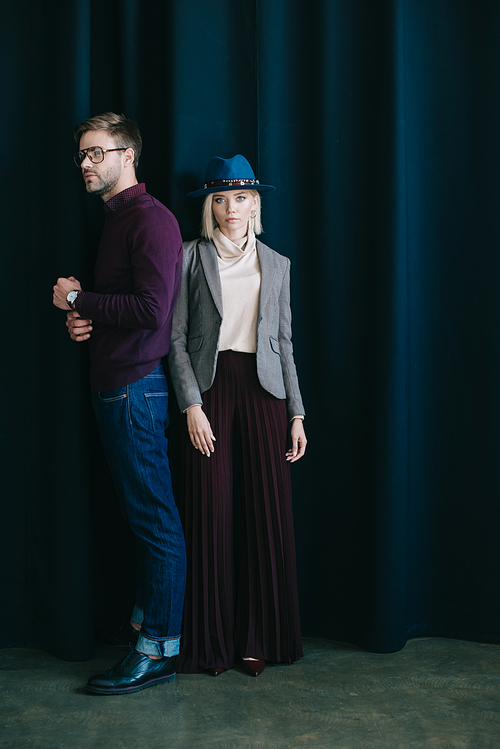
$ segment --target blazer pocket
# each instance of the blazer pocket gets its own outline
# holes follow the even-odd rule
[[[187,345],[186,349],[189,354],[193,353],[197,351],[201,348],[203,341],[204,336],[196,336],[198,337],[188,338]]]
[[[278,339],[274,338],[271,336],[269,337],[271,349],[273,350],[273,352],[280,356],[280,345]]]

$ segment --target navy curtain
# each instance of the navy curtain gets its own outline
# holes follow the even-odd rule
[[[0,624],[0,646],[38,645],[66,659],[91,657],[94,631],[125,616],[133,597],[134,558],[130,535],[120,516],[89,405],[87,347],[69,341],[62,313],[51,306],[51,288],[58,275],[74,275],[89,287],[102,219],[99,200],[86,195],[73,159],[73,124],[105,110],[124,112],[138,122],[145,140],[138,178],[177,215],[186,240],[198,235],[199,205],[184,194],[200,184],[209,158],[244,153],[261,179],[279,188],[263,200],[264,241],[292,259],[292,297],[296,357],[307,411],[308,454],[293,470],[299,580],[304,634],[347,641],[377,651],[395,651],[414,635],[437,635],[500,642],[500,460],[499,256],[500,6],[495,0],[343,0],[161,1],[29,0],[4,7],[1,46],[2,285],[1,534],[3,615]],[[170,429],[173,468],[176,464],[176,418]]]

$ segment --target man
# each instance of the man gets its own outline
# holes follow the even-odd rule
[[[86,689],[99,694],[117,694],[135,691],[175,679],[175,655],[179,652],[180,630],[185,582],[185,549],[182,529],[172,492],[165,434],[167,422],[168,391],[161,361],[169,349],[172,318],[179,287],[182,262],[182,242],[177,222],[169,210],[146,192],[144,183],[138,183],[135,173],[143,143],[137,126],[122,115],[106,113],[87,120],[76,127],[74,135],[79,148],[74,158],[82,173],[87,192],[99,195],[104,202],[105,223],[96,262],[94,292],[83,290],[75,277],[59,278],[53,289],[53,302],[59,308],[69,311],[67,323],[72,340],[79,341],[89,340],[92,400],[104,450],[119,495],[122,510],[136,537],[138,565],[136,603],[131,619],[131,626],[139,632],[137,643],[125,659],[104,673],[90,678]]]

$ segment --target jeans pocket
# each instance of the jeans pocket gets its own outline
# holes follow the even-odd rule
[[[145,393],[144,395],[151,420],[151,427],[153,432],[159,432],[163,434],[169,423],[168,414],[168,392],[164,391],[165,392]]]
[[[121,400],[127,398],[127,386],[126,386],[112,390],[104,391],[98,391],[97,395],[100,401],[105,402],[111,402]]]

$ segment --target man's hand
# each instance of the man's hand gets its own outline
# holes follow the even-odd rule
[[[73,277],[67,278],[58,278],[56,284],[53,288],[53,304],[57,307],[64,310],[70,309],[69,305],[67,304],[66,297],[71,290],[77,290],[82,291],[81,286],[79,281]]]
[[[73,310],[67,314],[66,324],[70,336],[73,341],[81,342],[88,339],[92,330],[92,320],[81,318],[77,311]]]
[[[208,419],[200,405],[193,405],[187,409],[186,413],[187,419],[187,425],[189,436],[194,447],[199,450],[203,454],[210,458],[211,452],[214,452],[214,443],[216,440],[214,436]]]

